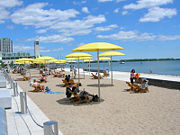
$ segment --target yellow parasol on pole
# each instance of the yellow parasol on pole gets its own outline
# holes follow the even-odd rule
[[[83,53],[81,52],[79,53],[72,53],[68,55],[65,56],[65,58],[78,58],[78,85],[80,83],[80,79],[79,68],[79,62],[80,58],[85,57],[91,57],[93,56],[87,53]]]
[[[110,43],[102,42],[95,42],[93,43],[89,43],[76,48],[73,50],[71,51],[95,51],[97,52],[98,66],[98,90],[99,100],[100,98],[100,81],[99,66],[99,52],[102,51],[118,50],[120,50],[125,49],[121,47]]]
[[[105,52],[100,54],[99,56],[110,56],[111,58],[111,85],[113,85],[113,77],[112,64],[112,56],[124,56],[126,55],[120,52],[108,51],[110,52]]]

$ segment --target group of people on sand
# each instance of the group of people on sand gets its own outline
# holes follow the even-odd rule
[[[135,69],[132,69],[130,73],[130,80],[131,84],[134,84],[134,80],[136,82],[140,81],[139,80],[140,73],[135,73]],[[148,87],[148,82],[150,81],[145,78],[142,78],[141,81],[141,85],[142,89],[144,89]]]
[[[85,88],[82,89],[84,90],[81,90],[77,87],[76,86],[72,86],[72,90],[71,88],[67,86],[66,89],[66,97],[69,98],[72,96],[72,92],[75,96],[76,94],[82,102],[83,100],[87,99],[91,102],[92,101],[96,102],[100,99],[99,98],[97,95],[91,94],[85,90]]]

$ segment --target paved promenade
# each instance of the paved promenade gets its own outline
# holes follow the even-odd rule
[[[31,113],[23,114],[20,113],[21,110],[20,105],[20,96],[14,97],[12,96],[12,108],[10,109],[6,109],[7,124],[8,130],[8,135],[44,135],[44,132],[42,127],[44,122],[49,121],[48,117],[44,114],[32,100],[27,96],[27,101],[28,107]],[[40,126],[36,125],[33,120],[32,121],[31,114],[34,119]],[[18,85],[18,91],[21,92],[23,91]],[[9,88],[11,92],[13,91],[12,88],[11,90],[9,85],[6,87]],[[59,135],[64,135],[60,132],[59,130]],[[11,94],[13,95],[13,93]]]

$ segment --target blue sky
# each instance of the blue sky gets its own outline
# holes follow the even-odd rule
[[[22,51],[29,52],[33,55],[33,48],[34,40],[39,40],[41,53],[42,56],[50,56],[63,59],[68,54],[72,53],[72,49],[84,44],[94,42],[109,42],[125,48],[119,52],[126,53],[126,56],[120,57],[114,57],[114,59],[152,58],[180,58],[180,17],[179,13],[180,9],[180,0],[0,0],[0,9],[1,13],[0,20],[0,38],[8,37],[13,40],[14,52]],[[88,52],[96,58],[96,52]]]

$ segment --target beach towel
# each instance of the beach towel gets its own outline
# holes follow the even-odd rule
[[[64,92],[56,92],[52,91],[47,87],[44,89],[46,90],[45,93],[50,94],[64,94]]]

